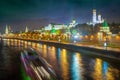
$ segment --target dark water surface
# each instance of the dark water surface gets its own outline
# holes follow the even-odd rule
[[[51,46],[44,44],[31,43],[31,42],[28,43],[24,41],[6,40],[4,43],[10,46],[15,46],[12,48],[4,47],[0,48],[0,79],[3,80],[22,80],[21,77],[20,62],[18,54],[20,53],[20,48],[24,48],[22,46],[25,48],[30,47],[30,46],[36,49],[42,57],[48,61],[48,63],[52,65],[52,66],[55,70],[59,76],[60,79],[63,80],[120,80],[120,61],[113,60],[111,59],[103,58],[92,55],[86,55],[86,53],[88,54],[90,53],[85,51],[83,52],[77,52],[61,48],[53,46]],[[8,78],[5,77],[7,76]]]
[[[0,80],[21,80],[20,65],[20,60],[18,54],[19,52],[16,50],[12,48],[6,46],[2,46],[0,43]]]
[[[45,45],[38,45],[38,47],[35,47],[46,60],[53,66],[56,71],[60,76],[61,79],[64,80],[120,80],[120,63],[119,61],[111,60],[112,59],[99,58],[95,56],[88,55],[84,55],[84,53],[87,51],[81,52],[77,52],[65,49],[54,47],[56,46],[50,46],[43,44]],[[89,54],[88,51],[87,53]]]

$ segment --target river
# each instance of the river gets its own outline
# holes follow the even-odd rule
[[[47,61],[55,70],[61,80],[119,80],[120,78],[120,62],[118,61],[107,58],[98,57],[94,55],[90,55],[88,51],[81,52],[77,52],[70,50],[54,46],[50,46],[46,44],[35,43],[31,42],[21,41],[9,40],[9,39],[4,41],[4,45],[0,50],[0,79],[3,80],[5,76],[8,76],[8,79],[5,80],[8,80],[10,76],[10,78],[14,78],[11,80],[19,80],[24,79],[20,76],[22,76],[21,69],[21,65],[19,61],[19,55],[20,51],[26,48],[31,47],[32,47],[37,50],[42,57],[47,60]],[[2,78],[1,76],[2,74]],[[8,46],[10,47],[7,47]]]

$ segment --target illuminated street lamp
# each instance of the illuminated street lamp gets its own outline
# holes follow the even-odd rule
[[[107,51],[108,41],[108,34],[106,32],[106,35],[104,45],[104,46]]]
[[[73,36],[74,40],[74,44],[75,43],[79,40],[79,36],[80,36],[78,32],[77,34]]]
[[[74,43],[76,43],[76,41],[78,38],[78,36],[76,34],[74,37]]]

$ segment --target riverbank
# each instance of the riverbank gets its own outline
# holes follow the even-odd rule
[[[54,46],[63,48],[73,50],[73,51],[84,52],[84,51],[88,53],[88,55],[94,55],[104,57],[113,59],[118,60],[120,60],[120,53],[119,49],[115,48],[113,48],[107,47],[107,49],[104,47],[97,46],[93,45],[87,45],[75,43],[67,43],[63,42],[49,41],[39,41],[40,43],[49,45],[53,45]]]
[[[54,46],[63,48],[72,50],[81,52],[82,51],[88,51],[88,55],[91,54],[89,55],[94,55],[104,57],[110,58],[118,60],[120,60],[120,49],[118,48],[112,48],[107,46],[107,47],[96,45],[89,44],[75,43],[61,42],[56,41],[44,40],[33,40],[21,39],[17,39],[20,40],[27,41],[39,43],[43,44],[52,45]]]

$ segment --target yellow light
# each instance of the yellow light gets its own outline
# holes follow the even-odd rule
[[[93,74],[95,80],[102,80],[102,60],[98,58],[96,59],[96,63],[94,67],[95,70]]]
[[[117,34],[116,39],[117,40],[119,40],[120,38]]]
[[[91,38],[94,38],[93,34],[92,36],[91,34]]]
[[[62,74],[63,72],[62,77],[65,79],[63,80],[68,80],[68,75],[69,77],[68,73],[69,69],[68,71],[69,65],[67,60],[67,56],[66,49],[62,49],[61,58],[61,62]]]
[[[85,38],[88,39],[88,36],[86,34]]]
[[[47,56],[47,46],[44,44],[42,47],[43,57],[46,58]]]
[[[81,35],[80,38],[81,39],[84,37]]]

